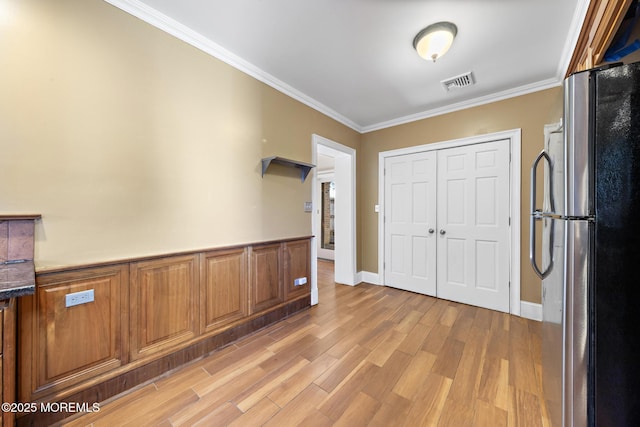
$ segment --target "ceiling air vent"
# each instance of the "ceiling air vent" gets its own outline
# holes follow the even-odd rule
[[[472,72],[469,72],[464,74],[457,76],[441,81],[445,89],[445,90],[449,91],[454,88],[461,88],[473,85],[475,82]]]

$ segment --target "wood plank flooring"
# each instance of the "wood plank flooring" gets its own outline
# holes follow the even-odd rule
[[[65,424],[71,426],[320,426],[491,426],[549,426],[541,390],[540,323],[514,316],[385,287],[363,284],[353,287],[333,283],[333,264],[321,261],[318,268],[320,304],[271,326],[164,377],[102,405],[100,411],[77,418]]]

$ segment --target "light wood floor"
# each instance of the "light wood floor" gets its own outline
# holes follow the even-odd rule
[[[320,304],[242,340],[171,374],[102,406],[100,411],[75,419],[68,426],[135,426],[150,425],[173,426],[412,426],[549,426],[540,387],[540,323],[509,315],[384,287],[365,284],[354,287],[333,284],[333,264],[319,262]]]

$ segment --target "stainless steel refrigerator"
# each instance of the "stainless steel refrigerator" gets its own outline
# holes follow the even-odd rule
[[[530,256],[533,269],[542,279],[542,301],[543,311],[542,340],[543,387],[552,426],[640,426],[640,63],[605,67],[574,74],[565,81],[563,131],[560,138],[551,137],[531,168],[531,241]]]

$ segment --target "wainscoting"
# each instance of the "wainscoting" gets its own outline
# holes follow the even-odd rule
[[[183,365],[310,306],[310,237],[298,238],[139,259],[131,259],[116,263],[86,266],[37,273],[36,295],[20,299],[18,310],[20,329],[18,347],[18,402],[100,402]],[[19,414],[17,425],[47,425],[73,413],[60,412]]]

